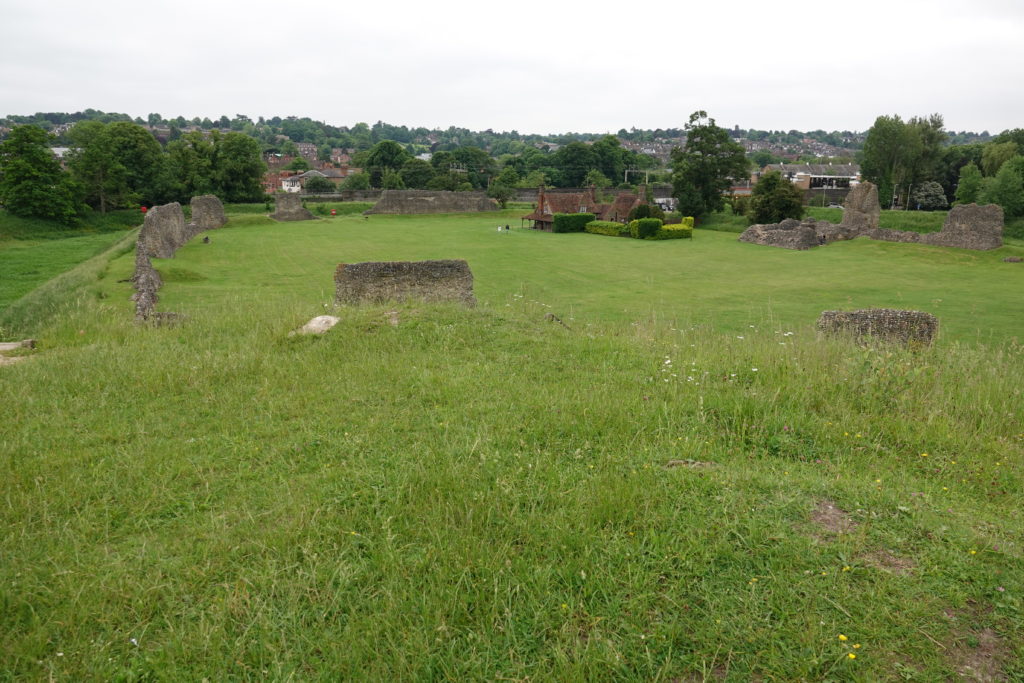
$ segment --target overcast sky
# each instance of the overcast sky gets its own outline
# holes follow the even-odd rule
[[[767,129],[867,130],[879,114],[944,115],[947,130],[997,131],[1024,126],[1024,0],[905,0],[785,3],[767,1],[585,3],[527,0],[513,2],[325,0],[225,3],[214,0],[99,0],[95,2],[0,0],[0,115],[96,109],[145,117],[152,111],[168,117],[307,116],[336,126],[382,120],[397,125],[512,130],[523,133],[614,132],[622,128],[683,127],[692,111],[704,109],[722,126]]]

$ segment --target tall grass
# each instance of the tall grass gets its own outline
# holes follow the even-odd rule
[[[890,680],[897,669],[918,680],[940,680],[954,672],[964,637],[944,614],[973,610],[972,632],[1000,634],[999,667],[1011,678],[1019,676],[1022,570],[1020,389],[1024,375],[1021,346],[929,349],[867,348],[817,337],[810,328],[762,327],[728,335],[694,323],[574,324],[571,330],[545,320],[546,307],[513,294],[472,311],[422,304],[341,309],[342,322],[323,338],[287,337],[288,331],[324,309],[308,298],[269,297],[260,305],[232,295],[198,309],[179,327],[138,327],[112,300],[79,299],[47,330],[47,351],[0,372],[1,395],[10,396],[0,448],[3,514],[0,518],[0,657],[9,677],[71,679],[569,679]],[[840,534],[814,523],[813,510],[827,501],[848,512],[850,526]]]

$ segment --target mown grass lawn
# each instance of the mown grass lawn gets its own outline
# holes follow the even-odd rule
[[[559,316],[582,324],[656,319],[703,325],[739,334],[750,325],[811,326],[822,310],[888,307],[922,310],[939,316],[944,340],[1002,340],[1024,337],[1024,268],[1001,260],[1007,255],[1024,253],[1024,248],[1009,246],[986,253],[855,239],[804,253],[740,243],[733,234],[698,230],[694,240],[650,242],[585,234],[550,234],[519,228],[519,212],[507,212],[497,215],[336,217],[301,223],[277,224],[262,216],[236,217],[228,228],[210,234],[211,244],[192,241],[173,259],[156,264],[171,286],[161,293],[163,309],[185,312],[233,298],[241,305],[260,305],[277,296],[330,304],[333,300],[333,272],[338,262],[464,258],[474,272],[477,296],[490,306],[504,306],[514,294],[546,305]],[[114,263],[101,293],[123,302],[130,290],[113,282],[128,277],[134,264],[130,253]],[[509,233],[497,233],[497,224],[518,226]]]
[[[242,217],[156,264],[166,279],[159,307],[190,316],[177,327],[135,326],[125,283],[132,256],[82,267],[100,281],[64,293],[68,303],[46,322],[23,310],[15,323],[36,327],[42,348],[33,358],[0,370],[0,395],[8,396],[0,439],[0,667],[10,679],[112,680],[855,680],[1021,679],[1024,576],[1022,498],[1024,350],[1014,341],[1020,273],[993,255],[857,241],[801,253],[738,244],[734,235],[701,231],[693,241],[642,243],[624,239],[493,230],[506,216],[336,218],[310,223],[272,224],[257,216]],[[287,336],[331,300],[333,267],[341,260],[460,257],[471,262],[481,305],[472,310],[411,304],[338,310],[343,322],[322,338]],[[821,308],[931,300],[943,327],[943,342],[929,349],[867,348],[817,337],[811,324]],[[570,329],[544,319],[558,313]]]

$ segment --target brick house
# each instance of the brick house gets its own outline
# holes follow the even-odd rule
[[[538,197],[536,209],[521,219],[533,221],[532,228],[547,231],[553,230],[554,213],[593,213],[598,220],[626,222],[631,209],[644,203],[645,189],[641,188],[637,193],[627,192],[620,192],[611,203],[599,203],[596,198],[596,191],[594,186],[581,191],[561,192],[547,192],[543,185],[538,188]]]

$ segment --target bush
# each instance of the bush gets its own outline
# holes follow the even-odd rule
[[[585,227],[585,231],[589,233],[610,236],[630,236],[629,225],[611,221],[599,221],[595,220],[588,223]]]
[[[663,222],[659,219],[655,218],[644,218],[635,220],[629,223],[630,234],[633,238],[640,239],[646,239],[654,237],[658,231],[663,226]]]
[[[776,171],[771,171],[763,174],[753,189],[749,205],[749,216],[754,223],[761,224],[771,224],[778,223],[787,218],[802,219],[804,210],[803,203],[803,194],[798,188]]]
[[[689,218],[691,224],[682,223],[678,224],[667,224],[658,229],[654,236],[648,239],[658,240],[673,239],[687,239],[693,236],[692,218]]]
[[[595,220],[596,216],[591,213],[575,213],[573,214],[554,214],[552,232],[556,233],[583,232],[587,224]]]

